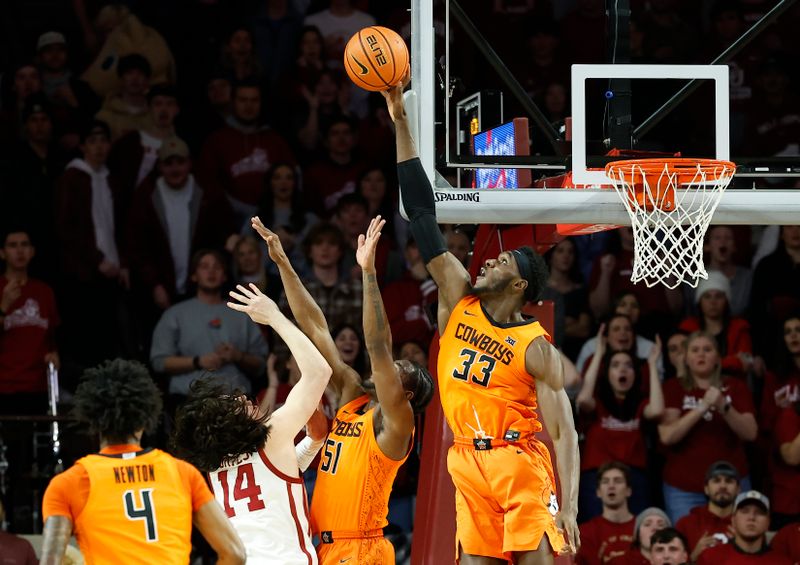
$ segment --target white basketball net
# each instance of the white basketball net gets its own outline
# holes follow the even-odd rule
[[[642,281],[650,288],[660,282],[672,290],[683,283],[696,287],[700,279],[708,277],[703,261],[703,248],[704,236],[722,196],[735,171],[735,165],[726,161],[646,160],[609,163],[606,171],[628,212],[633,227],[634,249],[633,270],[631,280],[635,283]]]

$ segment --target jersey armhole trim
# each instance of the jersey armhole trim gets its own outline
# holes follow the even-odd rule
[[[303,480],[301,476],[299,477],[292,477],[282,472],[274,466],[274,465],[269,459],[263,449],[264,448],[259,448],[258,453],[262,461],[269,470],[279,478],[289,483],[303,484]]]

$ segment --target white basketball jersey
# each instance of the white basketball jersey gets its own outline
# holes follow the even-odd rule
[[[246,548],[248,564],[275,565],[318,565],[317,556],[311,541],[306,492],[302,478],[290,477],[279,471],[269,460],[261,448],[234,465],[223,467],[209,474],[211,487],[217,501],[223,508]]]

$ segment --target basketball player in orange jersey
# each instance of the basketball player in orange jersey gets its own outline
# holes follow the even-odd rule
[[[341,359],[324,316],[292,268],[276,235],[264,227],[257,218],[253,218],[253,226],[266,241],[271,258],[278,266],[290,307],[298,323],[333,369],[331,385],[340,398],[339,407],[323,451],[311,506],[311,526],[322,542],[317,548],[320,565],[348,564],[379,565],[394,563],[394,550],[390,542],[384,539],[382,529],[387,525],[388,500],[397,471],[407,457],[413,444],[414,414],[424,410],[433,395],[433,380],[425,369],[410,361],[393,361],[391,335],[377,282],[374,261],[376,247],[385,221],[373,218],[366,235],[359,236],[356,258],[363,271],[364,302],[363,319],[366,346],[371,362],[372,376],[365,380]]]
[[[44,532],[41,561],[42,565],[61,565],[70,535],[75,535],[87,565],[116,565],[122,563],[187,564],[190,558],[192,524],[196,526],[219,556],[218,563],[239,564],[246,562],[244,546],[198,471],[189,464],[157,449],[142,449],[140,441],[144,431],[151,431],[157,422],[162,408],[160,393],[145,367],[139,363],[116,359],[86,371],[74,397],[75,415],[100,435],[100,453],[83,457],[70,468],[52,479],[45,493],[43,504]]]
[[[437,224],[432,190],[416,152],[406,116],[401,84],[383,93],[396,126],[397,166],[404,206],[410,220],[410,227],[427,267],[439,289],[438,323],[441,337],[438,364],[439,393],[446,418],[456,440],[448,454],[448,468],[456,488],[457,537],[455,550],[462,564],[487,564],[511,561],[521,564],[552,563],[552,552],[574,552],[579,542],[576,520],[579,464],[577,441],[570,404],[563,389],[564,370],[558,350],[550,344],[548,335],[536,320],[522,318],[521,309],[527,301],[537,299],[548,278],[544,260],[529,247],[506,251],[486,262],[473,286],[465,267],[449,252]],[[563,507],[559,513],[553,469],[548,450],[534,435],[542,429],[535,412],[538,403],[555,446],[563,495]]]

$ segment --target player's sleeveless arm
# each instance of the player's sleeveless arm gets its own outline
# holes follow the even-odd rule
[[[193,515],[193,523],[218,555],[217,563],[227,565],[243,565],[246,561],[246,552],[245,547],[225,513],[215,500],[211,500],[200,507]]]

